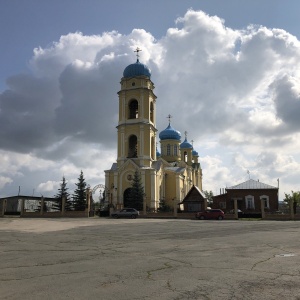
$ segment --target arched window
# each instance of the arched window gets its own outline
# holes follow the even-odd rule
[[[131,102],[129,104],[129,119],[137,119],[138,117],[138,101],[134,99],[135,100],[131,100]]]
[[[187,152],[185,150],[184,155],[184,162],[188,163],[187,162]]]
[[[151,140],[151,157],[154,161],[155,157],[155,150],[156,152],[155,147],[155,139],[152,135]]]
[[[169,143],[167,146],[167,156],[170,156],[171,154],[171,147]]]
[[[153,102],[151,102],[150,105],[150,120],[153,124],[154,122],[154,113]]]
[[[135,135],[131,135],[129,138],[128,143],[128,158],[137,158],[137,137]]]
[[[177,145],[174,145],[174,156],[177,156],[178,154],[178,149]]]

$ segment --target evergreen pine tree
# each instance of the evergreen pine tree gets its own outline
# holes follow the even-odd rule
[[[86,206],[86,185],[85,178],[84,180],[82,169],[80,175],[78,179],[78,183],[76,183],[77,189],[75,189],[73,196],[74,209],[77,210],[81,211],[85,210]]]
[[[57,202],[55,206],[52,207],[60,211],[62,210],[62,198],[65,197],[65,210],[71,210],[72,206],[70,195],[68,192],[68,188],[66,187],[67,183],[64,176],[63,176],[61,184],[60,182],[60,187],[58,190],[57,196],[56,194],[55,197],[57,200]]]
[[[138,210],[143,210],[143,204],[144,192],[144,188],[141,181],[140,174],[136,171],[133,178],[132,187],[130,190],[129,196],[128,203],[129,206]]]

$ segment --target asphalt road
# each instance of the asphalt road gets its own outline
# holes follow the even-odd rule
[[[300,222],[287,221],[283,222],[273,221],[208,221],[160,219],[138,219],[134,220],[93,218],[89,219],[35,219],[1,218],[0,223],[0,299],[44,300],[53,299],[149,300],[156,299],[231,299],[300,299]]]

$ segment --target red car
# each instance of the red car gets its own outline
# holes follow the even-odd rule
[[[212,219],[223,220],[225,216],[223,211],[219,209],[211,209],[201,212],[197,212],[195,215],[196,219],[202,219],[200,220],[208,219]]]

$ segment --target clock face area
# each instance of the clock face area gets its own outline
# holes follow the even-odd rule
[[[130,181],[132,181],[133,177],[131,174],[128,174],[127,176],[127,180]]]

